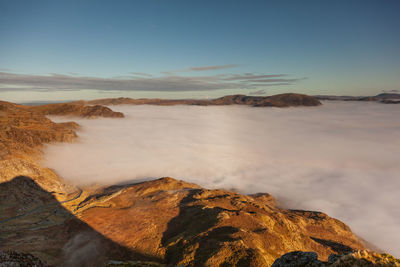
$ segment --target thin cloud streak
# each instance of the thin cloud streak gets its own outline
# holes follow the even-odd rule
[[[128,73],[136,76],[139,76],[152,77],[153,75],[147,73],[137,72],[132,72]]]
[[[248,94],[250,95],[266,95],[267,93],[267,91],[265,90],[256,90],[258,91],[253,91]]]
[[[234,75],[231,77],[224,79],[227,80],[231,80],[229,81],[238,80],[252,80],[257,79],[272,78],[283,77],[288,75],[286,74],[282,74],[264,75],[256,75],[247,73],[244,75]]]
[[[251,80],[251,82],[262,83],[270,83],[277,82],[281,83],[279,82],[290,83],[298,81],[303,79],[301,78],[299,79],[263,79],[255,80]]]
[[[232,68],[240,65],[236,64],[228,64],[226,65],[207,66],[190,67],[185,69],[178,70],[166,71],[160,72],[163,74],[170,75],[176,73],[182,72],[201,71],[219,70],[224,69]]]
[[[250,74],[236,75],[228,74],[224,75],[184,76],[174,75],[157,77],[149,76],[145,77],[125,76],[106,78],[71,75],[52,73],[48,75],[14,74],[16,73],[0,72],[0,91],[26,91],[30,90],[41,91],[63,90],[68,91],[85,90],[83,89],[103,91],[154,91],[173,92],[196,91],[205,91],[225,89],[263,89],[258,87],[272,86],[291,85],[304,78],[276,78],[272,79],[271,77],[282,77],[287,75],[281,74],[271,74],[256,75]],[[239,77],[248,77],[244,79],[236,79]]]
[[[215,70],[231,68],[238,66],[238,64],[229,64],[227,65],[210,66],[194,67],[190,67],[189,70],[194,71],[200,71]]]

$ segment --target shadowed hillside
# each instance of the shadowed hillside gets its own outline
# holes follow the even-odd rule
[[[0,184],[0,250],[12,250],[30,253],[52,265],[75,266],[98,266],[108,259],[125,259],[150,260],[148,257],[122,246],[101,234],[75,216],[63,207],[62,203],[58,202],[53,195],[42,188],[29,177],[21,176]]]

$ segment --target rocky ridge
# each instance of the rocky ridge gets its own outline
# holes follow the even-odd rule
[[[343,101],[373,101],[378,102],[384,104],[399,104],[400,102],[400,94],[394,93],[383,93],[373,96],[344,96],[322,95],[317,95],[313,97],[317,99],[320,100]]]
[[[115,117],[119,118],[124,117],[122,113],[113,111],[107,107],[99,106],[87,106],[80,104],[55,104],[39,106],[26,106],[0,101],[0,182],[8,181],[16,176],[27,175],[33,178],[43,187],[50,191],[64,191],[72,187],[67,185],[51,170],[43,167],[38,164],[41,154],[41,148],[43,144],[55,142],[73,142],[77,137],[76,130],[80,127],[76,122],[56,123],[47,118],[46,115],[53,115],[76,116],[89,118],[100,117]]]
[[[302,106],[317,106],[322,104],[315,98],[304,94],[285,93],[271,96],[257,96],[235,95],[231,95],[209,100],[207,99],[143,99],[121,98],[114,98],[102,99],[87,101],[80,101],[75,103],[80,103],[104,105],[116,105],[123,104],[140,105],[144,104],[169,106],[170,105],[200,105],[204,106],[213,105],[230,105],[234,104],[239,105],[247,105],[259,107],[279,107]]]
[[[298,250],[315,251],[322,259],[327,259],[331,253],[337,252],[341,253],[366,248],[363,244],[351,231],[349,227],[339,221],[319,212],[296,210],[290,210],[279,208],[273,198],[267,194],[245,195],[223,190],[209,190],[171,178],[160,179],[121,187],[111,187],[91,196],[76,206],[76,216],[107,237],[132,250],[158,258],[162,262],[178,266],[269,266],[281,255],[288,251]]]

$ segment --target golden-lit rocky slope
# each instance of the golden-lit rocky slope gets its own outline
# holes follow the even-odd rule
[[[80,126],[74,122],[54,123],[44,115],[53,115],[76,116],[91,118],[100,116],[103,117],[123,117],[122,113],[113,111],[107,107],[99,106],[85,106],[81,104],[55,104],[40,106],[26,106],[0,101],[0,182],[8,181],[16,176],[25,175],[32,177],[35,181],[47,190],[52,191],[63,191],[67,189],[62,181],[52,170],[42,167],[38,163],[41,154],[40,150],[43,144],[55,142],[71,142],[75,140],[77,136],[76,131]]]
[[[87,118],[107,117],[112,118],[120,118],[124,117],[123,113],[113,111],[109,108],[104,106],[99,105],[95,105],[89,106],[83,104],[77,103],[65,103],[61,104],[50,104],[38,106],[31,107],[30,109],[37,114],[46,115],[56,115],[73,116],[77,116]]]
[[[119,118],[124,116],[105,107],[87,106],[82,103],[49,105],[34,107],[23,106],[0,101],[0,251],[9,251],[0,255],[0,265],[3,256],[12,255],[22,260],[37,260],[12,251],[28,253],[51,265],[74,266],[100,266],[107,261],[109,266],[164,266],[168,265],[201,266],[270,266],[278,258],[288,252],[298,250],[316,252],[321,260],[326,261],[331,253],[346,253],[366,248],[363,242],[343,223],[320,212],[282,209],[272,197],[265,193],[248,195],[222,190],[211,190],[171,178],[166,178],[135,184],[104,187],[98,186],[79,188],[66,182],[52,170],[38,164],[41,155],[40,150],[43,144],[51,142],[73,142],[77,137],[76,130],[80,127],[75,122],[55,123],[45,117],[46,113],[89,117],[102,116]]]
[[[197,266],[270,266],[276,258],[289,251],[297,250],[314,251],[324,260],[332,253],[342,253],[365,248],[362,243],[345,224],[320,212],[281,209],[277,206],[273,198],[267,194],[245,195],[223,190],[208,190],[195,185],[169,178],[155,180],[128,186],[116,186],[106,189],[78,204],[75,210],[77,216],[93,228],[107,237],[132,250],[155,257],[174,265]]]

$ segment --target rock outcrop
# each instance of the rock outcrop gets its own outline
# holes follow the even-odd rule
[[[50,104],[38,106],[34,106],[30,108],[30,109],[37,114],[48,115],[56,115],[73,116],[77,116],[87,118],[107,117],[112,118],[122,118],[124,117],[123,113],[114,111],[107,107],[100,105],[96,105],[90,106],[82,104],[76,103],[66,103],[62,104]]]
[[[331,254],[327,261],[319,261],[318,256],[315,252],[308,252],[296,251],[285,254],[274,262],[271,267],[296,267],[300,266],[309,267],[371,267],[375,266],[384,267],[395,267],[400,266],[400,259],[397,259],[392,256],[388,254],[381,254],[374,252],[366,250],[361,250],[353,252],[344,254]]]
[[[320,212],[282,209],[278,207],[272,197],[267,194],[245,195],[223,190],[208,190],[195,185],[169,178],[161,179],[132,185],[111,187],[100,191],[80,203],[76,207],[75,214],[94,229],[129,249],[161,259],[165,262],[177,266],[269,266],[278,257],[286,252],[295,250],[314,251],[323,259],[327,260],[331,253],[342,253],[365,248],[363,244],[345,224]]]
[[[0,101],[0,182],[8,181],[17,176],[25,175],[31,177],[43,187],[50,191],[61,192],[66,193],[65,190],[70,191],[71,187],[66,185],[51,169],[41,167],[38,163],[41,153],[41,148],[43,144],[57,142],[73,142],[77,137],[76,130],[80,127],[76,122],[56,123],[47,118],[45,115],[67,115],[85,117],[94,117],[98,116],[107,117],[123,117],[122,113],[113,111],[107,107],[99,106],[85,106],[82,104],[55,104],[40,106],[26,106]]]
[[[28,253],[24,253],[13,251],[0,251],[0,267],[21,267],[26,266],[43,267],[47,267],[48,265],[36,257]]]
[[[37,153],[37,147],[44,143],[55,142],[68,142],[77,137],[75,130],[79,127],[75,122],[62,123],[54,123],[43,115],[35,112],[33,108],[0,101],[0,159],[9,158],[12,156],[14,158],[19,158]]]

